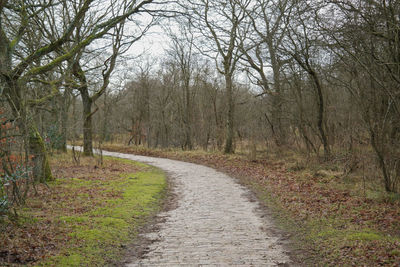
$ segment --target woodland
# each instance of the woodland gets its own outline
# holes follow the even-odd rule
[[[51,159],[68,153],[67,144],[83,146],[83,157],[91,159],[96,149],[126,151],[202,163],[233,173],[256,177],[258,185],[276,190],[274,195],[285,210],[308,218],[348,204],[358,212],[360,207],[375,208],[359,214],[342,214],[346,220],[385,233],[385,240],[362,236],[368,244],[337,245],[339,252],[319,239],[315,239],[331,265],[336,265],[349,255],[363,258],[366,264],[374,263],[393,265],[400,262],[400,194],[400,1],[394,0],[181,0],[169,1],[147,0],[0,0],[0,223],[16,220],[19,208],[25,205],[44,188],[57,180]],[[163,44],[162,56],[154,56],[146,43],[149,36]],[[281,180],[264,181],[271,171]],[[311,196],[324,201],[319,207],[312,206],[321,200],[303,201]],[[318,190],[308,187],[318,183]],[[370,252],[375,245],[378,253]],[[75,163],[79,158],[74,150]]]

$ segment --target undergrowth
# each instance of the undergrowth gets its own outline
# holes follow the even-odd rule
[[[159,210],[166,186],[165,174],[158,169],[143,164],[121,159],[105,158],[103,166],[98,165],[99,160],[88,158],[82,158],[80,164],[73,163],[71,155],[55,154],[52,159],[53,170],[58,179],[48,184],[48,188],[44,186],[39,188],[37,196],[30,196],[27,201],[27,205],[18,209],[19,219],[14,223],[9,222],[5,227],[7,231],[0,244],[0,265],[19,264],[41,266],[101,266],[115,264],[120,260],[124,253],[124,248],[134,239],[140,226],[146,222],[147,218]]]

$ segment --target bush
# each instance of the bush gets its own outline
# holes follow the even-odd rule
[[[58,124],[53,124],[55,125],[51,125],[46,132],[44,139],[46,145],[49,150],[56,149],[61,149],[63,145],[62,140],[62,136],[60,133],[59,129]]]
[[[23,140],[19,139],[20,137],[19,129],[15,125],[12,119],[7,118],[3,110],[0,109],[0,217],[2,217],[9,214],[10,209],[15,205],[23,204],[27,195],[32,175],[31,167],[29,165],[29,161],[30,157],[25,155],[23,148],[24,144]]]

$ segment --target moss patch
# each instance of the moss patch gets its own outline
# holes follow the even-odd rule
[[[139,227],[153,214],[159,211],[165,194],[166,186],[166,176],[162,171],[150,166],[128,160],[105,157],[103,166],[98,166],[98,159],[88,158],[82,158],[79,165],[75,164],[70,155],[59,154],[53,156],[54,172],[59,178],[55,181],[49,183],[49,187],[43,186],[38,187],[38,196],[31,196],[28,200],[27,205],[19,210],[20,218],[17,224],[10,224],[6,226],[8,233],[6,243],[1,245],[11,252],[8,262],[0,258],[0,265],[17,263],[38,266],[101,266],[115,264],[123,255],[125,246],[134,239]]]
[[[127,160],[118,160],[126,164],[131,164],[145,169],[145,171],[130,173],[120,173],[119,178],[101,182],[99,186],[96,181],[92,181],[91,186],[97,185],[106,192],[115,191],[121,193],[116,197],[103,199],[105,204],[101,207],[96,207],[78,216],[61,217],[68,227],[72,226],[73,231],[69,235],[71,238],[71,244],[79,243],[79,246],[73,246],[64,250],[61,254],[51,258],[44,262],[43,265],[52,265],[63,266],[65,262],[69,266],[99,266],[111,262],[116,259],[121,255],[121,248],[134,237],[137,227],[144,222],[145,218],[159,209],[160,198],[166,186],[166,182],[164,173],[157,169],[148,166]],[[78,181],[74,186],[83,186],[86,184]]]

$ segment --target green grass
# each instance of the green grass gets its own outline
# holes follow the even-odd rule
[[[107,190],[114,190],[122,193],[120,197],[105,199],[105,203],[100,207],[96,207],[82,214],[66,216],[59,216],[58,221],[62,224],[64,228],[70,230],[68,235],[70,239],[67,246],[57,255],[51,257],[36,266],[104,266],[119,259],[123,252],[121,248],[131,241],[137,233],[138,226],[144,223],[149,216],[159,210],[162,197],[166,188],[166,178],[164,173],[157,169],[143,164],[121,159],[125,163],[134,164],[143,168],[141,172],[131,173],[122,173],[119,179],[110,180],[106,182],[96,181],[87,181],[80,179],[75,179],[64,185],[77,191],[84,186],[100,186]],[[62,186],[63,181],[58,179],[57,184]],[[85,197],[85,193],[78,196]]]

